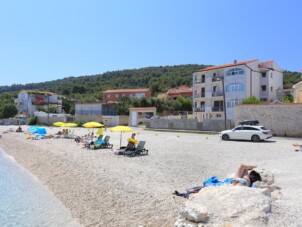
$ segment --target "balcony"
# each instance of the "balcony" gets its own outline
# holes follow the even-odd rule
[[[222,76],[213,76],[212,78],[212,82],[221,81],[225,78]]]
[[[201,93],[196,93],[194,94],[194,98],[204,98],[205,97],[205,93],[203,92]]]
[[[223,107],[212,107],[212,112],[223,112]]]
[[[193,110],[196,112],[205,112],[205,107],[203,106],[200,107],[196,108]]]
[[[205,83],[205,79],[204,78],[202,79],[198,79],[194,80],[194,84]]]
[[[212,97],[216,97],[223,96],[223,92],[213,92],[212,95]]]

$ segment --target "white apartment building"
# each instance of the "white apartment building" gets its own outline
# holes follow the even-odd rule
[[[254,96],[265,102],[271,102],[277,99],[277,91],[283,90],[283,72],[274,61],[260,62],[259,63],[258,59],[239,62],[235,61],[233,63],[204,68],[193,73],[193,113],[200,123],[205,119],[224,119],[224,114],[226,114],[226,120],[234,120],[234,106],[240,103],[242,99],[252,96]],[[224,113],[224,107],[226,108]]]
[[[62,100],[59,100],[57,94],[51,92],[32,90],[23,90],[18,94],[18,98],[14,100],[14,102],[18,110],[18,112],[27,116],[31,116],[34,115],[34,112],[39,111],[39,107],[47,106],[51,105],[56,107],[56,112],[61,114],[62,110]]]

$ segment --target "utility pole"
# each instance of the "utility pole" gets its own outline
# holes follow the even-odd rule
[[[224,78],[222,78],[222,82],[223,94],[223,103],[224,117],[224,127],[225,131],[227,128],[227,124],[226,126],[227,122],[226,124],[227,120],[226,111],[226,106],[225,93],[224,82]]]
[[[48,95],[48,127],[50,125],[49,122],[49,113],[50,109],[49,98],[49,93]]]

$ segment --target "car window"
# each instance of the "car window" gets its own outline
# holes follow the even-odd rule
[[[268,129],[264,127],[259,127],[263,130],[268,130]]]
[[[233,130],[239,131],[237,130],[242,130],[242,127],[238,127]]]
[[[243,130],[253,130],[253,128],[251,127],[245,127],[247,126],[243,127]]]
[[[261,131],[257,128],[249,127],[250,129],[249,130],[257,131]]]

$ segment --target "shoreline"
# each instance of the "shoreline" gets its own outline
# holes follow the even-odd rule
[[[184,199],[171,195],[174,191],[201,185],[204,180],[213,175],[223,178],[228,174],[233,173],[239,163],[251,163],[273,171],[277,185],[281,187],[285,201],[278,201],[284,204],[293,204],[294,208],[283,210],[281,206],[274,210],[282,211],[286,219],[298,224],[299,218],[294,219],[289,218],[302,210],[298,206],[300,200],[299,189],[302,184],[301,177],[299,173],[302,153],[296,153],[291,145],[297,139],[272,138],[278,142],[255,143],[234,141],[229,142],[221,141],[217,135],[206,135],[172,132],[145,131],[136,127],[137,139],[147,141],[146,146],[150,155],[132,158],[112,155],[109,149],[93,150],[86,150],[70,139],[27,140],[25,134],[12,132],[4,134],[0,140],[0,147],[9,155],[13,156],[17,162],[38,178],[43,184],[47,186],[83,226],[173,226],[180,208],[185,203]],[[119,146],[120,133],[106,132],[111,136],[110,142],[114,144],[114,150]],[[277,213],[272,213],[271,226],[282,221]],[[87,129],[76,129],[74,134],[81,135],[87,133]],[[291,179],[298,179],[298,185],[293,188],[290,184]],[[47,128],[49,133],[54,133],[59,128]],[[123,133],[123,145],[130,134]],[[0,130],[1,133],[12,126],[2,126]]]

